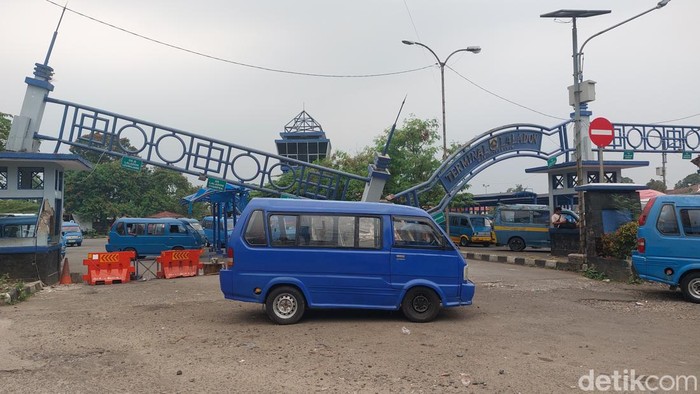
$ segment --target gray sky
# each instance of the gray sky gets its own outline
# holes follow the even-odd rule
[[[447,140],[463,143],[488,130],[510,123],[558,124],[571,113],[566,87],[572,83],[571,23],[538,17],[544,13],[560,9],[612,9],[612,14],[578,20],[579,43],[591,35],[654,6],[654,0],[500,0],[364,0],[342,1],[321,0],[199,1],[173,0],[70,0],[68,8],[151,38],[227,60],[271,68],[310,73],[352,75],[396,72],[432,65],[435,59],[424,48],[402,45],[401,39],[420,41],[432,48],[443,59],[453,50],[471,45],[482,46],[481,54],[459,53],[447,65],[486,90],[550,116],[546,116],[511,104],[477,87],[446,69]],[[268,72],[209,59],[150,42],[67,11],[49,64],[55,69],[53,97],[87,105],[275,153],[274,140],[285,124],[304,108],[323,126],[334,147],[354,154],[392,124],[403,96],[409,94],[402,118],[412,114],[420,118],[441,118],[439,68],[392,76],[372,78],[319,78]],[[615,123],[651,123],[684,118],[667,124],[700,125],[699,77],[700,0],[672,0],[669,5],[593,39],[585,48],[584,78],[596,81],[596,101],[589,105],[594,117],[603,116]],[[0,112],[19,114],[25,89],[24,78],[32,73],[34,63],[43,61],[61,9],[43,0],[0,0],[0,45],[3,55],[0,64]],[[519,183],[538,192],[546,192],[546,175],[523,173],[522,169],[546,164],[536,159],[514,159],[492,166],[471,181],[473,193],[501,191]],[[661,164],[661,154],[635,154],[635,160],[649,160],[652,166],[623,172],[639,183],[647,183]],[[668,187],[698,168],[677,154],[669,155]],[[45,119],[41,131],[46,134],[59,123]],[[622,160],[621,154],[607,154],[606,159]]]

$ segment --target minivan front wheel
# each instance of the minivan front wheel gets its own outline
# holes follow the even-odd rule
[[[684,296],[688,301],[696,303],[700,303],[700,272],[694,272],[689,274],[684,277],[681,283],[681,290]]]
[[[519,252],[525,249],[526,245],[523,239],[519,237],[513,237],[508,241],[508,245],[511,251],[514,251]]]
[[[460,246],[465,247],[467,247],[469,245],[469,241],[467,237],[461,237],[460,240]]]
[[[269,318],[274,322],[281,325],[292,324],[296,323],[301,319],[306,307],[306,303],[303,294],[297,289],[293,287],[284,286],[273,289],[267,297],[265,305],[265,310]]]
[[[401,305],[402,312],[410,321],[422,323],[432,321],[438,314],[440,310],[440,298],[433,290],[425,287],[415,287],[408,290]]]

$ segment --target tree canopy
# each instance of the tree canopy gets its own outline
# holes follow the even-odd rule
[[[650,181],[646,184],[650,189],[662,192],[663,193],[667,192],[667,188],[663,181],[660,180],[650,179]]]
[[[691,186],[696,184],[700,184],[700,174],[696,173],[693,173],[688,175],[681,180],[676,183],[674,187],[676,189],[678,189]]]
[[[0,112],[0,151],[4,151],[6,148],[7,139],[8,139],[11,126],[11,122],[12,116],[8,114]]]
[[[122,169],[119,161],[109,159],[105,162],[94,164],[93,171],[67,171],[65,175],[65,212],[75,213],[94,222],[107,224],[110,220],[121,216],[142,217],[149,216],[162,211],[170,211],[187,216],[187,206],[180,204],[182,197],[194,193],[198,188],[190,184],[185,176],[175,171],[159,167],[153,168],[145,166],[138,172]],[[202,204],[196,204],[193,208],[192,217],[202,217],[208,208]]]

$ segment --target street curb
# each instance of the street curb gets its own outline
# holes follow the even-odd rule
[[[571,263],[562,261],[555,259],[540,259],[524,257],[504,256],[487,254],[485,253],[461,252],[466,259],[486,261],[492,262],[534,267],[570,271],[578,271]]]
[[[17,289],[12,289],[6,293],[0,293],[0,306],[15,303],[19,298],[20,294]],[[36,281],[25,284],[22,289],[22,293],[29,295],[33,294],[43,289],[43,285],[41,281]]]

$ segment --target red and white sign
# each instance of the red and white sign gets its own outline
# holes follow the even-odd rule
[[[589,136],[592,142],[597,146],[602,148],[610,144],[613,140],[614,134],[614,130],[613,126],[611,122],[605,118],[600,117],[591,121],[589,128]]]

